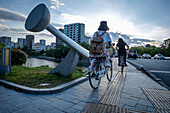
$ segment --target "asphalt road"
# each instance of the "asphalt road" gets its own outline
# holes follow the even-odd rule
[[[139,59],[135,60],[131,59],[130,60],[142,65],[148,70],[159,78],[166,84],[170,87],[170,60],[163,60],[147,59]]]

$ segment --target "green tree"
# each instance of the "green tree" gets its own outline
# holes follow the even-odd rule
[[[80,45],[85,48],[85,49],[90,50],[90,44],[87,44],[86,42],[82,42],[78,45]]]
[[[14,65],[21,65],[26,63],[27,58],[27,54],[23,51],[19,49],[12,49],[11,52],[11,64]]]
[[[40,55],[43,55],[45,53],[44,49],[40,51]]]

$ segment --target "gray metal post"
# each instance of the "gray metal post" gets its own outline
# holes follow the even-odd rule
[[[3,66],[4,64],[3,68],[4,66],[3,73],[4,75],[6,72],[6,64],[5,66],[6,62],[6,48],[4,48],[4,62]]]
[[[3,72],[3,63],[2,65],[3,61],[3,48],[1,48],[1,75]]]

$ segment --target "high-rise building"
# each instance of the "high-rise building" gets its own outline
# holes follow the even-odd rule
[[[23,39],[23,47],[26,46],[26,39]]]
[[[86,36],[85,35],[84,41],[85,43],[90,44],[91,38],[92,37]]]
[[[24,47],[23,43],[24,45],[24,39],[22,38],[18,38],[18,45],[21,49],[22,48]]]
[[[0,43],[5,43],[7,45],[11,43],[11,37],[3,36],[1,37],[0,38]]]
[[[63,45],[64,44],[61,40],[56,37],[56,47],[59,43],[59,45]],[[64,29],[61,29],[60,27],[59,31],[63,33],[64,33]]]
[[[51,49],[55,49],[56,47],[56,43],[52,42],[51,45]]]
[[[41,39],[40,42],[40,44],[46,45],[46,40]]]
[[[26,46],[28,46],[28,48],[32,49],[32,46],[34,42],[34,35],[26,35]]]
[[[85,35],[85,24],[81,23],[74,23],[72,24],[64,25],[64,34],[69,37],[76,42],[79,43],[83,42]]]
[[[14,43],[14,48],[18,48],[18,43]]]

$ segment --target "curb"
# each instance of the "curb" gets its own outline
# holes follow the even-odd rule
[[[142,65],[131,61],[127,59],[128,63],[129,63],[138,69],[144,72],[145,73],[155,81],[159,83],[161,85],[169,90],[170,90],[170,87],[164,83],[161,79],[158,78],[148,70]]]
[[[83,77],[82,77],[69,82],[58,86],[53,88],[37,89],[39,88],[32,88],[25,86],[10,82],[9,82],[5,80],[0,79],[0,84],[1,84],[8,88],[13,89],[17,91],[31,94],[39,94],[37,95],[44,94],[51,94],[61,92],[67,89],[83,82],[89,79],[88,78],[87,76]]]
[[[129,63],[137,68],[137,69],[141,70],[145,67],[144,66],[137,63],[131,61],[127,59],[128,63]]]

